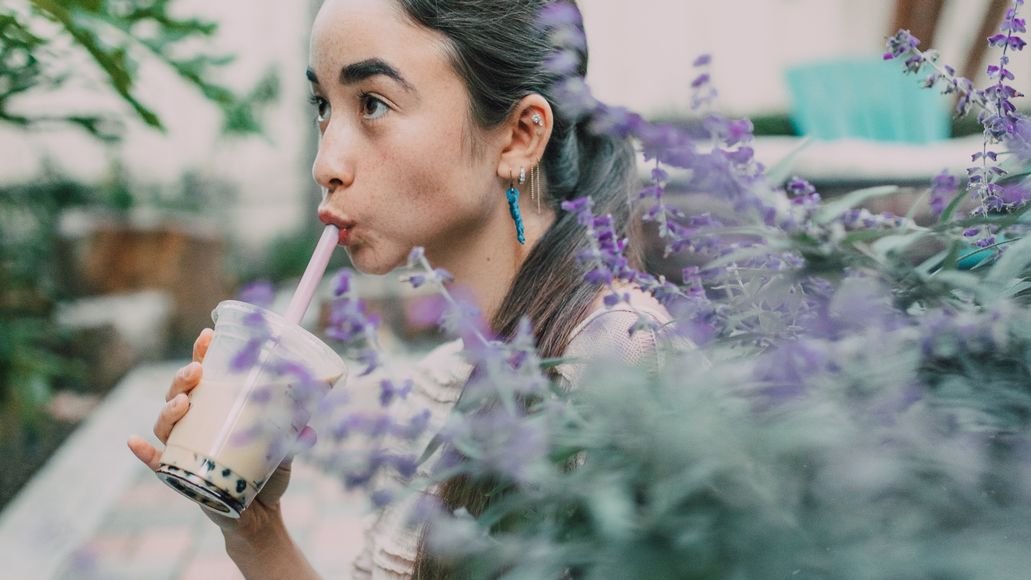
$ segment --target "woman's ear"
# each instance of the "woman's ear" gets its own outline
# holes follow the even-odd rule
[[[503,143],[497,171],[498,177],[507,180],[517,177],[521,168],[528,172],[542,160],[552,132],[554,118],[551,106],[541,95],[533,93],[520,100],[502,127],[503,135]]]

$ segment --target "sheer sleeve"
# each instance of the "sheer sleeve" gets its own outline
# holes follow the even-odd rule
[[[417,365],[412,377],[413,389],[409,397],[395,403],[392,411],[401,417],[409,417],[425,410],[431,411],[428,427],[420,438],[403,446],[400,442],[384,451],[420,455],[432,438],[443,426],[471,372],[471,367],[462,356],[462,342],[458,340],[444,344],[430,353]],[[352,578],[375,580],[410,578],[413,572],[422,530],[409,522],[409,514],[420,497],[416,495],[401,499],[366,519],[365,546],[353,564]],[[426,476],[428,467],[434,462],[432,458],[419,467],[419,476]]]
[[[631,332],[642,316],[649,317],[655,326],[663,326],[671,320],[668,312],[658,303],[642,300],[631,307],[624,306],[596,311],[579,325],[574,331],[563,358],[569,358],[573,361],[557,366],[556,371],[569,387],[577,387],[584,371],[590,361],[607,360],[640,367],[647,372],[657,372],[661,365],[664,352],[661,346],[665,341],[665,335],[650,328],[644,328]]]

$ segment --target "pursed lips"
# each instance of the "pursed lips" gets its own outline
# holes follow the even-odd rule
[[[318,216],[321,222],[327,225],[335,225],[340,231],[338,244],[345,246],[349,244],[351,240],[351,233],[356,225],[354,221],[335,215],[327,208],[323,208],[319,210]]]

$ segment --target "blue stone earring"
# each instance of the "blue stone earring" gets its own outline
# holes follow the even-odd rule
[[[510,181],[510,185],[506,193],[510,214],[515,223],[518,243],[525,244],[524,225],[519,206],[518,201],[520,193],[516,187],[514,181]],[[525,169],[520,169],[520,184],[525,180]],[[510,180],[513,178],[510,171]]]

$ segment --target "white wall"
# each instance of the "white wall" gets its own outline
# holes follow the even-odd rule
[[[739,115],[785,111],[790,105],[783,78],[785,68],[805,62],[845,56],[880,56],[891,24],[894,0],[749,0],[734,2],[707,0],[580,0],[592,53],[588,77],[596,95],[607,102],[627,105],[652,114],[687,111],[689,86],[695,75],[690,64],[701,53],[713,54],[712,74],[720,93],[719,108]],[[936,42],[945,62],[961,66],[989,0],[960,0],[946,3]],[[1031,91],[1031,49],[1013,59],[1019,85]]]
[[[180,0],[178,11],[218,20],[222,28],[215,47],[238,55],[238,62],[226,69],[223,81],[239,89],[251,86],[270,65],[277,68],[282,78],[282,100],[268,115],[269,138],[232,139],[219,136],[220,115],[195,92],[175,80],[171,71],[152,63],[142,68],[139,80],[143,100],[157,109],[169,127],[165,135],[133,123],[123,145],[108,149],[76,131],[27,133],[0,127],[0,182],[24,181],[39,176],[45,160],[74,177],[91,182],[105,178],[113,158],[120,158],[138,183],[172,183],[188,170],[229,182],[241,195],[228,217],[228,228],[252,250],[313,216],[310,169],[315,140],[302,72],[307,60],[307,36],[316,0],[298,2],[239,0]],[[748,0],[730,3],[711,0],[581,0],[593,53],[588,77],[597,95],[609,103],[626,105],[650,115],[685,111],[689,84],[694,75],[689,63],[701,52],[714,54],[713,77],[721,93],[720,108],[736,115],[785,111],[789,105],[782,78],[785,67],[805,61],[860,54],[880,55],[890,22],[893,0]],[[945,60],[960,63],[988,0],[948,2],[940,37]],[[51,112],[98,104],[122,108],[117,100],[100,98],[86,86],[22,103],[26,111]],[[1014,59],[1020,85],[1031,91],[1030,50]]]

